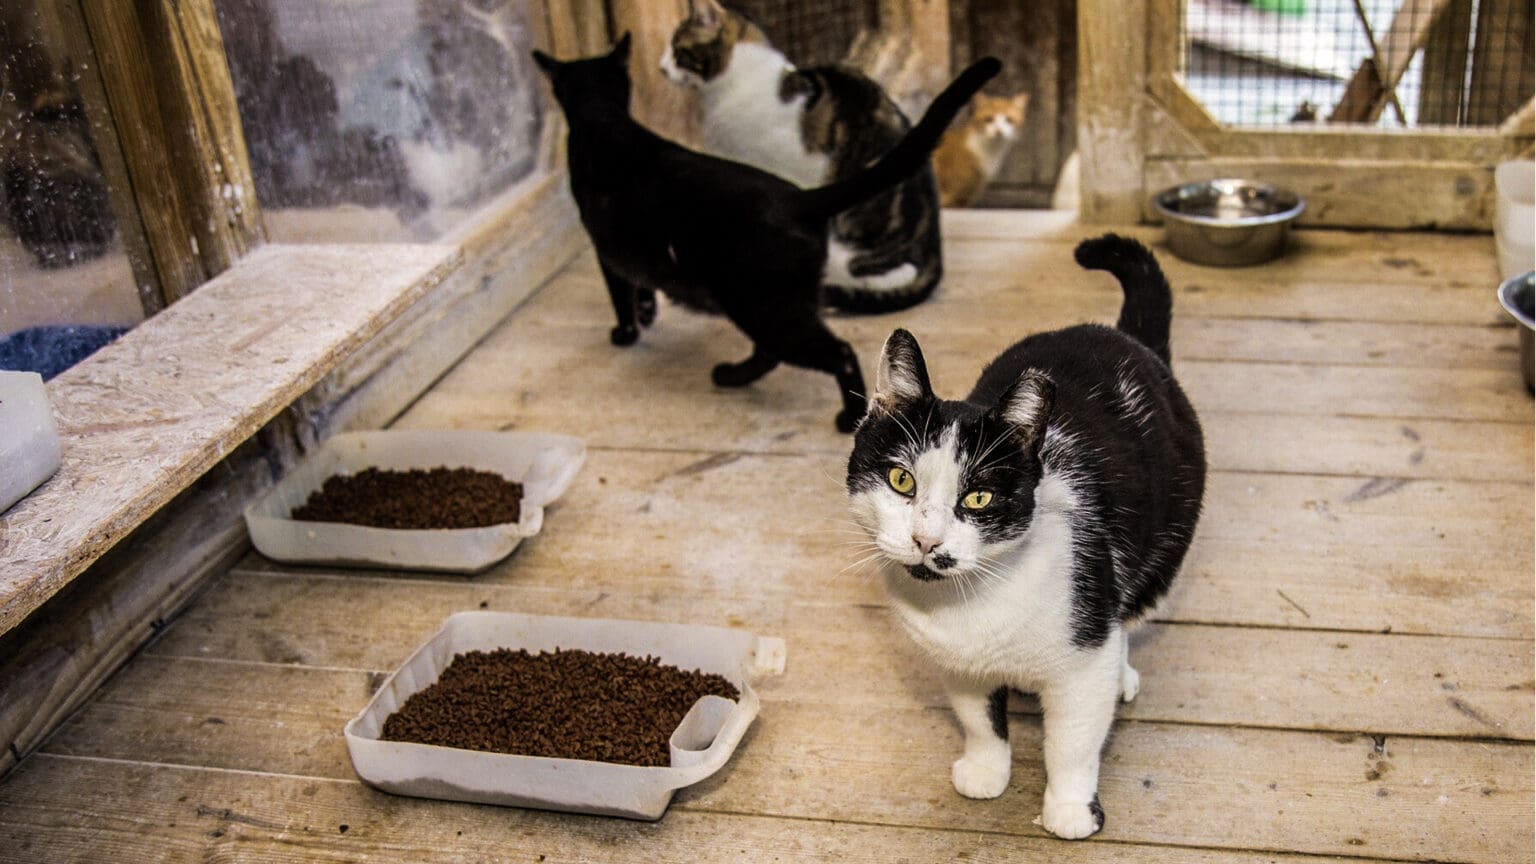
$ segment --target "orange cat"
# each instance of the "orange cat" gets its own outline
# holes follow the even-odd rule
[[[953,127],[945,133],[932,158],[940,190],[940,204],[945,207],[963,207],[974,203],[995,176],[1022,128],[1029,99],[1027,94],[1021,93],[1011,97],[999,97],[980,94],[975,97],[973,114],[965,125]]]

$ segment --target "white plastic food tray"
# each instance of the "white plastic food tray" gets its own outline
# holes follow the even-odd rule
[[[750,685],[757,676],[782,674],[785,660],[784,641],[731,629],[695,625],[539,616],[497,612],[464,612],[450,616],[440,630],[383,683],[365,708],[343,730],[354,767],[362,781],[387,792],[412,796],[653,820],[662,817],[675,791],[709,777],[726,763],[759,710],[759,699]],[[738,702],[711,695],[697,701],[671,738],[671,766],[646,767],[570,759],[508,755],[421,744],[379,740],[384,721],[410,696],[433,683],[458,653],[499,649],[549,651],[559,648],[658,657],[662,663],[724,676],[741,691]]]
[[[566,491],[585,459],[585,443],[573,437],[539,433],[450,430],[389,430],[337,434],[244,512],[253,545],[265,556],[283,562],[337,564],[468,573],[480,571],[509,555],[523,538],[535,535],[542,526],[544,507]],[[338,523],[295,521],[289,515],[331,476],[354,474],[370,467],[388,470],[428,469],[441,466],[492,471],[524,485],[519,522],[479,528],[439,530],[397,530]]]

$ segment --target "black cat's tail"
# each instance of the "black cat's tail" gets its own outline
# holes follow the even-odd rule
[[[1084,241],[1077,246],[1074,255],[1078,264],[1086,269],[1108,271],[1120,282],[1125,298],[1117,325],[1119,329],[1145,345],[1171,366],[1169,347],[1172,301],[1170,286],[1152,252],[1136,240],[1111,233]]]
[[[972,64],[936,97],[921,119],[894,148],[865,170],[849,178],[802,192],[802,204],[807,211],[828,218],[859,203],[900,182],[921,168],[953,118],[979,89],[1002,69],[1002,63],[994,57],[986,57]]]

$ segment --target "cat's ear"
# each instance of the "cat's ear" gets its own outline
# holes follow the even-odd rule
[[[691,16],[701,27],[712,27],[719,23],[724,14],[723,8],[714,0],[690,0],[690,7]]]
[[[620,65],[627,66],[630,55],[632,41],[630,32],[626,31],[620,38],[608,57]]]
[[[539,50],[534,50],[532,53],[533,58],[542,71],[549,77],[553,78],[560,65],[559,61]]]
[[[876,371],[875,389],[870,402],[872,409],[890,413],[901,407],[932,399],[933,395],[923,355],[914,337],[905,329],[895,329],[888,338],[882,350]]]
[[[1032,455],[1038,453],[1054,405],[1055,395],[1055,383],[1044,373],[1038,370],[1031,369],[1025,371],[1003,395],[996,406],[990,412],[991,417],[1013,428],[1021,441],[1025,450]]]

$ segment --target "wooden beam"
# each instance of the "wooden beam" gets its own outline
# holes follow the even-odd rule
[[[1163,189],[1198,176],[1262,177],[1267,182],[1295,191],[1307,199],[1308,207],[1298,220],[1298,225],[1330,227],[1491,231],[1493,191],[1492,165],[1400,161],[1348,160],[1330,156],[1305,160],[1215,156],[1200,159],[1150,158],[1145,165],[1147,189]],[[1148,203],[1147,218],[1155,217]]]
[[[1405,0],[1395,14],[1384,39],[1380,43],[1377,58],[1361,65],[1329,118],[1329,122],[1376,122],[1389,99],[1395,99],[1395,88],[1407,70],[1414,56],[1428,39],[1434,26],[1451,6],[1453,0]]]
[[[244,137],[212,0],[149,0],[133,3],[84,3],[82,8],[132,186],[165,302],[173,302],[222,271],[265,238]]]

